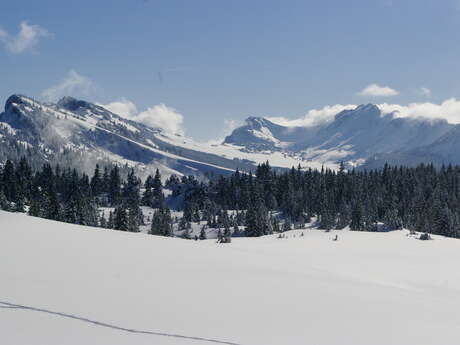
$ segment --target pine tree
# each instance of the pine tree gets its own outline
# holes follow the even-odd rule
[[[15,209],[15,213],[16,212],[24,213],[25,211],[24,196],[22,192],[23,191],[21,191],[17,193]]]
[[[349,225],[350,225],[351,219],[351,211],[349,206],[342,199],[342,201],[339,207],[339,210],[337,218],[336,228],[339,229],[343,229]]]
[[[54,190],[50,190],[46,195],[46,202],[44,212],[44,217],[48,219],[55,220],[61,220],[61,206],[59,202],[56,194]]]
[[[65,205],[64,212],[64,221],[75,224],[77,223],[77,211],[78,213],[77,206],[77,202],[74,197],[71,197],[67,202]]]
[[[153,177],[150,175],[149,175],[146,180],[144,184],[144,190],[141,201],[143,205],[151,207],[153,207],[153,191],[152,193]]]
[[[402,220],[399,216],[397,210],[393,208],[386,210],[383,219],[384,224],[391,230],[402,229],[403,225]]]
[[[91,194],[94,196],[98,196],[104,191],[104,187],[102,177],[101,179],[100,169],[98,164],[96,164],[96,165],[93,176],[90,183],[91,189]]]
[[[111,210],[109,213],[109,217],[107,223],[107,228],[112,229],[114,228],[114,224],[113,213]]]
[[[152,192],[153,198],[152,207],[155,208],[160,208],[164,206],[164,200],[163,187],[161,179],[161,175],[158,169],[157,169],[154,177],[152,183]]]
[[[153,213],[150,234],[154,235],[167,236],[173,236],[173,230],[171,213],[168,208],[160,208]]]
[[[284,222],[282,228],[282,232],[285,232],[291,230],[292,226],[291,221],[289,217],[287,217]]]
[[[10,208],[10,204],[6,198],[4,193],[2,188],[1,190],[0,188],[0,208],[1,210],[10,211],[11,207]]]
[[[128,174],[127,180],[123,187],[123,198],[127,208],[128,215],[128,231],[133,232],[139,232],[139,226],[143,220],[142,212],[139,206],[140,204],[139,188],[140,182],[135,175],[133,168]]]
[[[31,203],[29,208],[29,212],[28,212],[30,216],[38,217],[42,217],[41,203],[37,200],[32,198]]]
[[[110,205],[114,206],[118,205],[121,201],[121,180],[118,166],[114,166],[110,172],[108,190],[109,194],[108,196]]]
[[[114,211],[113,228],[117,230],[127,231],[129,230],[128,217],[126,208],[124,206],[120,206],[114,209]]]
[[[233,237],[237,237],[241,236],[241,234],[238,224],[237,225],[236,221],[233,227],[233,231],[232,235]]]
[[[278,233],[281,231],[279,222],[277,218],[275,217],[273,217],[272,220],[273,228],[273,232]]]
[[[12,162],[13,161],[7,160],[3,168],[2,177],[3,191],[5,196],[7,200],[11,202],[15,202],[16,200],[16,194],[17,190],[16,188],[18,184],[16,178],[14,166]]]
[[[251,237],[257,236],[258,232],[257,216],[256,211],[255,209],[251,207],[247,210],[246,215],[246,222],[245,224],[246,228],[245,233],[246,231],[246,236]]]
[[[222,229],[218,229],[217,238],[217,240],[220,244],[223,240],[223,234],[221,230]]]
[[[206,228],[206,227],[204,224],[201,228],[200,234],[199,237],[200,240],[205,240],[207,239],[206,230],[205,232]]]
[[[102,228],[107,228],[107,222],[103,214],[100,216],[99,225]]]
[[[361,205],[360,203],[356,203],[352,211],[351,218],[350,229],[353,230],[362,230],[364,226],[363,214],[363,210]]]

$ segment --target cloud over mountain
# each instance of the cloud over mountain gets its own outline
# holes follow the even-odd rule
[[[460,101],[454,98],[450,98],[438,104],[430,102],[415,103],[410,103],[406,105],[384,103],[376,104],[384,115],[392,113],[396,117],[438,119],[444,119],[453,124],[460,124]],[[283,117],[268,117],[269,120],[280,125],[292,127],[295,126],[303,126],[307,127],[311,126],[318,125],[332,121],[337,114],[344,110],[354,109],[357,105],[344,105],[339,104],[317,109],[309,110],[305,116],[295,119],[290,119]]]
[[[305,116],[301,118],[297,119],[290,119],[283,117],[268,117],[269,120],[275,123],[285,126],[298,126],[296,127],[307,126],[305,127],[317,125],[328,122],[332,120],[336,114],[344,110],[354,109],[357,106],[351,104],[345,105],[337,104],[330,106],[326,106],[320,109],[315,109],[309,110]]]
[[[102,106],[110,111],[128,119],[142,123],[151,127],[158,127],[170,133],[179,134],[183,135],[185,131],[183,125],[183,115],[178,112],[173,108],[169,107],[162,103],[157,105],[152,106],[141,112],[138,112],[136,105],[131,101],[123,98],[122,99]]]
[[[421,117],[431,119],[444,119],[453,124],[457,124],[460,123],[460,101],[454,98],[450,98],[439,104],[427,102],[421,103],[411,103],[405,106],[396,104],[389,104],[385,103],[377,105],[384,114],[394,112],[395,117],[410,117],[414,118]]]
[[[101,106],[114,113],[126,118],[130,119],[136,115],[138,111],[136,106],[133,102],[128,100],[124,98],[121,99],[107,104],[101,104]]]
[[[46,89],[42,92],[41,96],[48,101],[56,101],[61,98],[65,96],[72,96],[76,97],[83,96],[88,96],[95,90],[95,86],[92,80],[85,76],[80,74],[72,69],[62,81],[55,85]]]

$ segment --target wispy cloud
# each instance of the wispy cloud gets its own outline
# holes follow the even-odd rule
[[[38,25],[29,25],[27,21],[22,21],[20,24],[20,28],[19,32],[15,35],[13,35],[4,30],[0,28],[0,42],[4,44],[5,49],[14,54],[19,54],[28,51],[33,50],[39,43],[41,38],[52,36],[51,35],[48,30]]]
[[[432,93],[430,89],[425,87],[422,87],[418,89],[417,92],[419,95],[424,97],[429,98],[431,97]]]
[[[399,94],[399,92],[387,86],[381,86],[379,85],[374,83],[369,85],[359,92],[358,91],[358,95],[362,96],[381,97],[386,97],[395,96]]]
[[[307,114],[302,118],[292,120],[284,117],[269,117],[268,119],[273,122],[285,126],[312,126],[317,125],[331,121],[335,115],[344,110],[353,109],[357,106],[350,104],[346,105],[336,104],[338,105],[326,106],[320,109],[313,109],[307,112]]]
[[[233,120],[225,119],[224,122],[225,127],[223,132],[224,136],[228,136],[229,135],[237,128],[243,124],[242,122],[237,120]]]
[[[95,91],[95,87],[93,81],[89,78],[80,74],[74,70],[70,70],[65,78],[59,83],[43,91],[41,95],[44,98],[48,101],[55,101],[64,96],[88,96]]]
[[[160,128],[169,133],[183,135],[185,132],[183,125],[183,115],[178,112],[173,108],[169,107],[164,104],[159,104],[148,108],[144,111],[138,113],[136,105],[132,101],[122,98],[123,99],[101,106],[123,117],[146,125],[155,128]]]
[[[230,119],[225,119],[224,122],[224,128],[219,134],[219,135],[207,141],[206,143],[210,145],[218,145],[222,143],[228,135],[229,135],[237,128],[243,125],[244,123],[243,121]]]

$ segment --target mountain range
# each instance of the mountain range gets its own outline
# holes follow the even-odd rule
[[[44,103],[22,95],[12,95],[7,99],[4,112],[0,114],[0,160],[26,155],[36,164],[47,162],[71,166],[90,171],[97,162],[105,162],[126,164],[146,173],[150,173],[157,168],[165,175],[176,174],[225,174],[236,169],[247,171],[253,170],[258,163],[269,161],[272,166],[280,168],[289,168],[300,164],[304,168],[337,167],[342,160],[347,167],[376,168],[386,163],[401,165],[414,165],[422,162],[438,164],[460,163],[460,154],[457,149],[460,143],[460,125],[451,124],[444,120],[434,120],[423,118],[400,118],[395,113],[385,114],[374,104],[360,105],[354,109],[341,111],[330,122],[304,127],[282,126],[262,117],[248,117],[243,125],[237,128],[220,143],[199,143],[183,135],[167,132],[160,128],[153,128],[113,113],[99,105],[69,97],[64,97],[56,103]]]
[[[333,164],[343,160],[349,167],[380,167],[386,162],[399,165],[412,165],[424,162],[431,162],[437,165],[453,163],[460,163],[460,154],[457,150],[460,139],[460,126],[449,123],[445,120],[439,119],[435,120],[424,118],[406,118],[398,117],[396,113],[384,114],[375,104],[359,105],[355,109],[339,112],[330,122],[308,127],[289,127],[276,124],[264,118],[249,117],[244,126],[236,129],[232,134],[225,138],[224,143],[242,146],[247,150],[255,152],[263,150],[280,151],[293,155],[306,162],[320,162],[326,164]]]

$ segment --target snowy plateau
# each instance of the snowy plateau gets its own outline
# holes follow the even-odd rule
[[[382,233],[359,232],[347,230],[324,232],[307,223],[305,229],[288,231],[283,239],[274,234],[257,238],[236,238],[229,244],[217,244],[215,240],[191,241],[86,227],[51,221],[20,214],[0,211],[0,315],[1,343],[10,345],[29,344],[58,345],[105,344],[109,345],[134,344],[190,345],[213,344],[256,345],[352,345],[418,345],[459,344],[458,334],[460,302],[460,244],[458,240],[436,236],[430,241],[421,241],[404,230]]]

